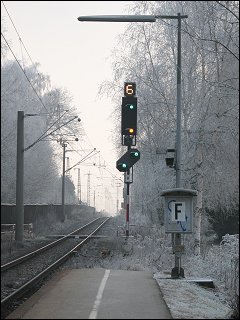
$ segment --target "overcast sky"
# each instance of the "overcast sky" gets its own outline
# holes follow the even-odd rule
[[[78,111],[86,133],[94,147],[101,151],[101,155],[109,165],[108,167],[117,177],[122,177],[115,167],[117,156],[111,138],[111,132],[114,128],[109,117],[113,110],[110,99],[97,97],[98,90],[101,83],[106,80],[110,80],[112,75],[110,54],[113,49],[117,44],[117,36],[125,30],[127,23],[87,22],[80,22],[76,19],[82,15],[115,14],[127,14],[127,7],[131,1],[3,1],[24,44],[33,61],[40,63],[39,71],[50,76],[52,86],[66,88],[73,97],[73,103]],[[11,46],[19,60],[28,59],[26,52],[22,57],[20,42],[16,32],[2,4],[2,16],[4,16],[4,25],[7,30],[7,39],[11,40]]]

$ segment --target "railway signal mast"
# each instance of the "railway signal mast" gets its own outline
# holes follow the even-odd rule
[[[133,166],[140,158],[140,153],[138,149],[131,147],[136,146],[137,124],[137,106],[136,87],[136,83],[132,82],[124,82],[124,97],[122,97],[121,122],[121,131],[122,145],[127,146],[127,152],[116,162],[116,166],[119,171],[124,173],[124,182],[127,186],[126,203],[125,207],[126,209],[126,236],[129,236],[129,193],[130,185],[133,181]]]

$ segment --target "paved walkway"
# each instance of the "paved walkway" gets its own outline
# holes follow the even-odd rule
[[[118,270],[109,270],[97,268],[95,269],[67,269],[56,274],[52,279],[16,310],[7,317],[7,319],[172,319],[171,315],[162,297],[161,292],[157,283],[150,272]]]

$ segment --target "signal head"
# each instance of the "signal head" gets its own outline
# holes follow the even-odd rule
[[[137,132],[137,98],[133,96],[122,97],[122,108],[121,127],[122,135],[124,136],[128,135],[132,135],[136,136]]]
[[[137,149],[133,149],[133,148],[129,150],[117,161],[116,166],[116,168],[121,172],[125,172],[129,170],[140,158],[140,153]]]
[[[121,172],[125,172],[129,170],[127,163],[123,162],[119,162],[121,163],[117,163],[117,169]]]
[[[130,153],[131,158],[136,159],[140,159],[140,152],[136,149],[132,149],[131,148]]]

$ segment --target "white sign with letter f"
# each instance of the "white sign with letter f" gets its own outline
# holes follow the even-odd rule
[[[171,217],[172,221],[186,221],[185,210],[185,202],[172,202],[171,205]]]

